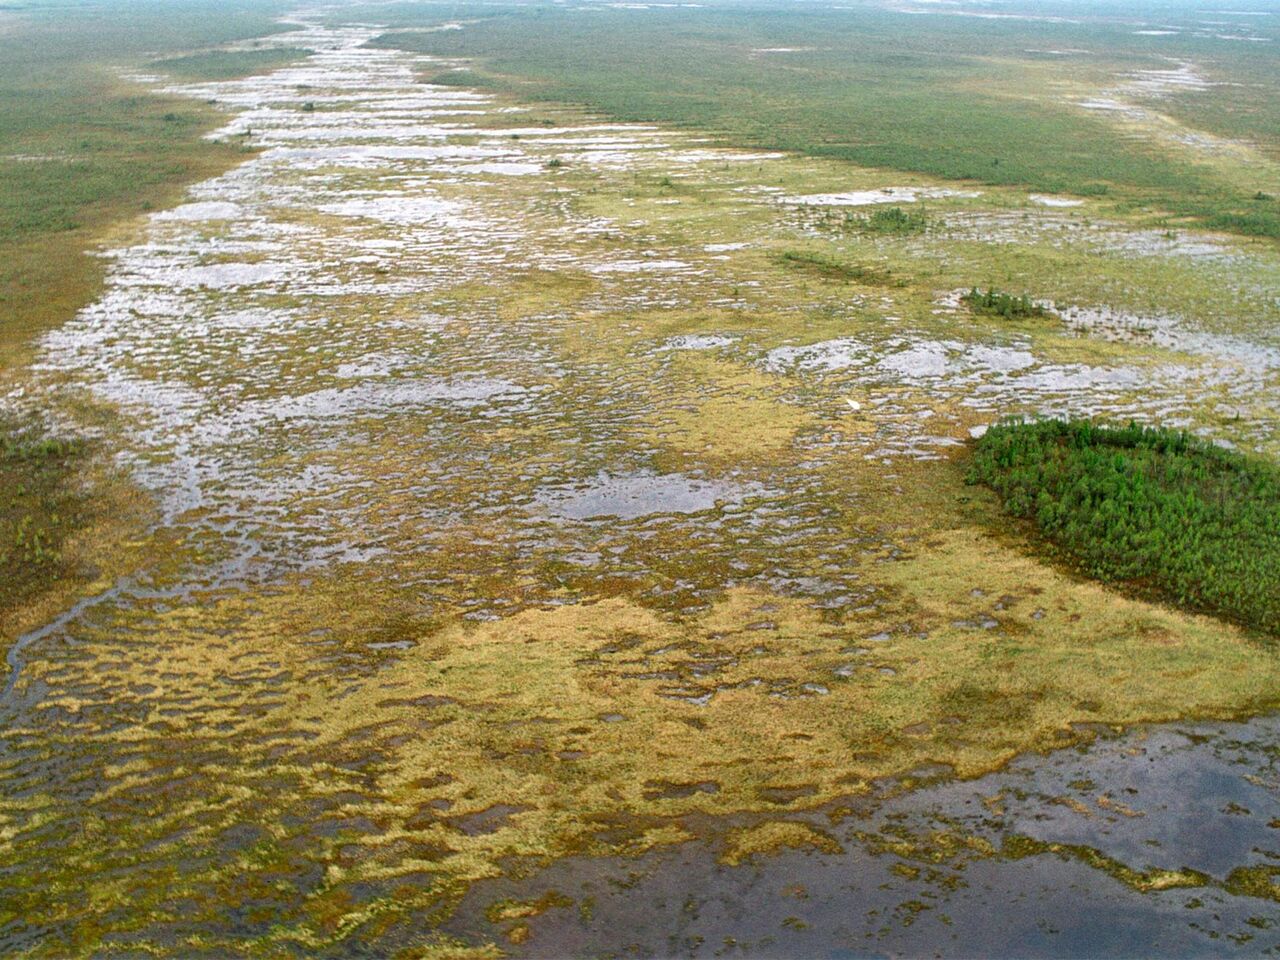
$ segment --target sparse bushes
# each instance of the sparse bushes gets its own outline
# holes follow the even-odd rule
[[[923,232],[927,225],[927,217],[923,210],[908,211],[898,206],[877,208],[870,216],[857,218],[857,228],[864,232],[896,235],[911,234]]]
[[[869,215],[856,214],[850,210],[828,207],[802,207],[801,217],[806,226],[827,232],[840,233],[857,233],[887,235],[910,235],[924,232],[928,225],[927,215],[923,209],[909,211],[899,206],[879,207]]]
[[[53,438],[31,438],[25,434],[4,436],[0,451],[0,462],[42,463],[57,458],[64,458],[80,452],[83,446],[82,441]]]
[[[82,505],[80,495],[71,488],[84,448],[82,441],[47,437],[0,422],[0,596],[0,611],[12,609],[63,575],[62,543],[81,523]]]
[[[1210,215],[1206,219],[1206,225],[1211,228],[1251,236],[1275,238],[1280,239],[1280,214],[1269,211],[1259,211],[1257,212],[1227,212]]]
[[[1026,294],[1015,296],[990,288],[984,292],[975,286],[968,293],[961,295],[961,302],[968,306],[973,313],[985,316],[996,316],[1008,320],[1035,318],[1050,316],[1050,311],[1034,301]]]
[[[829,279],[873,285],[899,285],[901,281],[896,280],[888,269],[843,261],[827,255],[805,251],[788,250],[781,253],[777,259],[782,265],[807,271]]]
[[[994,426],[976,443],[967,481],[989,486],[999,494],[1008,513],[1027,519],[1090,575],[1105,582],[1120,583],[1194,609],[1214,613],[1273,634],[1280,633],[1280,466],[1220,448],[1184,432],[1138,426],[1118,427],[1052,420]]]

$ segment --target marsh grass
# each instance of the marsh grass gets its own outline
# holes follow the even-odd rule
[[[681,256],[714,241],[745,241],[720,275],[683,275],[680,306],[620,304],[605,292],[621,279],[565,267],[554,234],[530,230],[521,243],[545,242],[546,270],[479,270],[459,286],[378,304],[398,317],[451,316],[439,343],[441,371],[483,352],[539,386],[543,356],[558,408],[550,419],[402,416],[375,431],[360,426],[333,449],[280,451],[298,463],[341,466],[344,508],[395,477],[472,457],[470,466],[403,499],[382,495],[353,535],[393,529],[397,549],[366,567],[338,563],[247,589],[189,591],[170,604],[115,604],[77,629],[71,657],[30,657],[19,689],[49,688],[55,737],[41,727],[22,744],[42,767],[70,744],[92,764],[90,790],[41,797],[15,840],[13,913],[53,930],[36,949],[52,954],[127,942],[131,950],[255,953],[292,947],[312,953],[391,950],[467,955],[432,931],[472,883],[566,855],[636,853],[686,841],[705,814],[781,814],[871,791],[878,780],[944,760],[966,777],[1006,764],[1016,753],[1084,741],[1090,723],[1132,723],[1273,706],[1279,668],[1234,626],[1138,602],[1051,567],[987,532],[999,517],[995,495],[962,485],[956,464],[816,454],[837,405],[843,431],[876,430],[875,418],[847,416],[845,398],[755,363],[761,348],[879,330],[889,305],[864,318],[846,304],[871,293],[940,336],[954,318],[933,316],[934,292],[988,277],[1015,289],[1098,277],[1099,259],[1019,247],[1009,268],[941,247],[950,274],[941,279],[924,259],[876,254],[918,287],[905,293],[854,289],[840,280],[858,246],[807,241],[794,260],[775,254],[801,242],[775,224],[777,204],[722,204],[733,180],[703,186],[686,167],[665,187],[656,170],[623,176],[571,161],[553,177],[532,176],[477,194],[515,219],[548,186],[573,194],[578,211],[638,225],[586,249],[598,259],[669,246]],[[754,475],[790,488],[783,526],[742,524],[726,509],[708,523],[595,528],[583,535],[593,550],[603,535],[626,550],[623,563],[570,564],[557,543],[529,554],[522,501],[546,472],[592,464],[593,451],[651,458],[654,469]],[[774,569],[844,579],[853,567],[872,604],[834,618],[803,589],[768,588]],[[283,397],[333,364],[308,333],[283,344],[263,397]],[[829,837],[784,823],[730,835],[725,857],[744,861],[781,849],[826,849]],[[186,584],[203,544],[145,543],[150,581]],[[796,196],[828,186],[809,179],[832,164],[790,157],[751,177]],[[672,333],[731,332],[739,346],[700,353],[651,350]],[[668,696],[672,673],[715,692],[704,706]],[[478,622],[461,616],[475,596],[502,599],[502,617]],[[358,317],[363,342],[367,301],[325,302],[335,324]],[[751,309],[707,303],[729,283]],[[318,517],[308,496],[285,507],[290,521]],[[850,648],[869,636],[883,636],[852,672]],[[94,905],[65,896],[93,873]],[[541,908],[536,902],[500,908],[515,923]],[[209,353],[201,370],[242,382]],[[382,326],[367,332],[389,349],[397,336]],[[657,204],[678,189],[700,201]],[[97,906],[130,903],[123,921]],[[1051,338],[1053,324],[1035,324],[1030,337]],[[132,870],[142,850],[157,869]],[[460,828],[489,817],[490,832]]]
[[[423,78],[423,82],[431,85],[452,86],[467,88],[478,88],[491,87],[496,85],[493,79],[485,75],[466,68],[456,68],[435,73]]]
[[[1173,889],[1190,889],[1213,886],[1225,886],[1232,891],[1230,883],[1224,885],[1216,883],[1210,875],[1188,868],[1174,870],[1151,867],[1145,870],[1137,870],[1089,846],[1045,841],[1018,835],[1007,837],[1001,848],[1001,855],[1007,859],[1016,860],[1047,854],[1078,861],[1107,874],[1131,888],[1145,893]]]
[[[145,2],[79,9],[33,8],[0,35],[0,367],[20,360],[30,337],[67,318],[98,292],[103,262],[84,255],[108,226],[176,200],[184,184],[216,174],[242,158],[241,147],[209,143],[201,139],[222,115],[186,99],[164,97],[120,79],[120,71],[137,68],[155,54],[261,35],[281,29],[270,21],[276,5],[194,3],[178,7]]]
[[[898,206],[877,208],[869,215],[858,214],[850,210],[830,207],[805,207],[800,209],[800,215],[806,226],[826,233],[901,236],[915,235],[925,232],[928,226],[928,217],[924,209],[908,210]]]
[[[905,235],[921,233],[927,228],[928,219],[924,209],[906,210],[900,206],[877,208],[870,216],[854,218],[853,226],[862,232],[880,234]]]
[[[1099,23],[1057,26],[1053,44],[1094,51],[1054,62],[1031,52],[1046,40],[1034,25],[907,15],[865,6],[842,10],[771,9],[743,4],[679,10],[601,10],[586,18],[571,10],[491,6],[451,7],[448,15],[478,18],[464,31],[388,33],[374,43],[451,57],[472,57],[502,78],[498,83],[521,96],[582,104],[625,121],[655,121],[714,131],[732,143],[779,149],[950,179],[1110,198],[1145,211],[1195,219],[1213,228],[1257,236],[1280,237],[1280,212],[1251,201],[1269,175],[1257,169],[1225,173],[1216,158],[1164,146],[1056,96],[1009,96],[1009,90],[1066,87],[1097,93],[1134,68],[1163,68],[1169,55],[1212,59],[1217,73],[1237,71],[1244,84],[1213,87],[1210,95],[1168,98],[1158,109],[1176,109],[1189,121],[1277,150],[1275,107],[1268,99],[1276,66],[1274,51],[1252,50],[1242,59],[1221,57],[1221,44],[1185,37],[1154,52],[1125,29]],[[401,6],[387,19],[394,25],[416,25],[443,16]],[[768,54],[781,45],[791,53]]]
[[[309,52],[303,48],[271,47],[229,51],[218,50],[152,61],[147,65],[148,69],[158,70],[185,81],[226,80],[267,72],[290,64],[306,56]]]
[[[0,421],[0,478],[4,479],[0,500],[0,615],[30,600],[50,583],[66,575],[62,548],[66,538],[78,528],[88,507],[82,494],[71,485],[87,452],[82,441],[45,436],[29,425]]]
[[[994,426],[977,442],[967,480],[994,488],[1008,514],[1032,521],[1041,534],[1071,557],[1084,572],[1104,582],[1122,584],[1192,609],[1212,613],[1272,634],[1280,633],[1280,471],[1273,463],[1226,450],[1184,432],[1139,426],[1109,427],[1078,421],[1052,420]]]
[[[1234,894],[1272,900],[1280,904],[1280,867],[1268,864],[1261,864],[1256,866],[1235,868],[1228,876],[1224,885],[1227,891]]]
[[[826,279],[877,286],[902,285],[900,281],[886,268],[851,262],[823,253],[799,250],[786,250],[777,255],[777,260],[781,265],[810,273]]]
[[[120,71],[135,68],[153,54],[262,35],[280,29],[270,21],[276,5],[194,3],[180,7],[144,2],[100,8],[30,8],[0,36],[0,369],[18,365],[30,355],[32,337],[66,320],[99,293],[105,263],[87,254],[113,225],[177,200],[185,184],[216,174],[244,158],[241,147],[209,143],[201,138],[222,116],[186,99],[163,97],[120,79]],[[43,595],[65,588],[72,572],[64,547],[99,516],[86,495],[88,454],[78,442],[45,438],[29,424],[0,420],[0,619]],[[181,58],[191,63],[220,64],[219,77],[254,60],[229,55]]]

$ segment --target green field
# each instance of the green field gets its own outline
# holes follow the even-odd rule
[[[135,4],[64,7],[20,4],[0,10],[0,366],[21,355],[31,336],[66,318],[93,295],[103,264],[83,255],[106,226],[170,202],[184,185],[238,161],[240,149],[201,141],[201,135],[218,123],[218,113],[184,98],[166,98],[123,80],[122,71],[143,69],[157,51],[181,51],[274,32],[270,4],[247,2],[221,4],[140,2]]]
[[[263,73],[285,66],[306,55],[308,51],[297,48],[282,47],[240,49],[227,51],[217,50],[155,60],[147,64],[147,69],[153,69],[183,81],[223,80]]]
[[[1280,145],[1274,100],[1263,78],[1280,68],[1279,44],[1247,44],[1189,36],[1158,45],[1152,37],[1134,36],[1132,22],[1052,23],[895,13],[867,3],[849,8],[717,4],[702,8],[597,9],[591,15],[540,5],[505,7],[456,5],[445,13],[434,8],[393,7],[405,22],[468,19],[461,31],[389,33],[380,43],[447,57],[472,58],[519,96],[580,103],[623,120],[658,121],[715,132],[729,142],[790,150],[945,178],[1091,196],[1104,195],[1156,218],[1189,217],[1231,231],[1280,238],[1280,202],[1253,198],[1277,193]],[[1172,143],[1166,130],[1136,132],[1076,103],[1096,96],[1128,71],[1169,69],[1178,57],[1212,65],[1203,69],[1233,86],[1213,88],[1201,102],[1193,92],[1158,101],[1158,107],[1215,132],[1247,139],[1264,162],[1224,170],[1218,159]],[[1149,95],[1135,90],[1134,104],[1148,103]]]

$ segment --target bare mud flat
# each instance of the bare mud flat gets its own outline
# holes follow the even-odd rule
[[[9,903],[0,913],[0,944],[13,953],[348,954],[640,953],[859,955],[884,952],[1124,953],[1160,928],[1169,953],[1259,953],[1277,943],[1274,721],[1241,727],[1161,728],[1040,759],[1026,753],[1089,744],[1104,727],[1262,714],[1279,705],[1280,657],[1234,626],[1120,596],[1030,556],[1000,526],[990,496],[964,485],[959,458],[971,433],[1006,415],[1078,414],[1179,424],[1250,451],[1279,454],[1280,259],[1269,246],[1183,230],[1168,238],[1005,190],[963,191],[813,159],[708,147],[702,137],[420,81],[450,64],[367,45],[381,30],[329,10],[301,11],[275,43],[314,51],[300,63],[245,80],[163,87],[231,110],[221,137],[259,148],[245,163],[112,237],[104,296],[46,338],[25,390],[4,402],[105,440],[155,504],[130,571],[103,570],[93,594],[68,613],[12,641],[0,717],[0,844]],[[967,313],[955,294],[985,280],[998,257],[1010,280],[1063,310],[1045,321],[1005,325]],[[927,205],[930,230],[903,238],[822,232],[802,207]],[[1170,794],[1196,777],[1231,813],[1180,809]],[[1086,939],[1079,904],[1112,938]],[[988,928],[993,902],[1005,905],[1004,941]],[[945,770],[957,779],[886,798]]]

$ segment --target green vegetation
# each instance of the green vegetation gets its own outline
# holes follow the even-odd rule
[[[890,236],[904,236],[922,233],[928,228],[928,216],[923,209],[908,210],[898,206],[876,208],[870,215],[861,215],[847,209],[824,206],[807,206],[799,208],[799,216],[806,227],[837,234],[857,233]]]
[[[904,14],[868,5],[837,9],[728,4],[692,9],[597,9],[588,18],[575,9],[462,5],[431,13],[405,4],[388,10],[389,22],[416,25],[446,16],[475,18],[465,30],[389,33],[376,42],[443,56],[476,58],[518,96],[579,103],[624,120],[659,121],[717,132],[732,143],[789,150],[933,176],[1108,198],[1156,216],[1194,217],[1213,228],[1280,238],[1280,210],[1259,208],[1251,199],[1259,189],[1275,192],[1280,167],[1255,161],[1224,169],[1221,156],[1187,146],[1198,126],[1170,142],[1167,131],[1079,106],[1141,69],[1166,70],[1173,55],[1210,63],[1227,80],[1239,56],[1244,86],[1215,86],[1202,102],[1195,91],[1160,100],[1160,111],[1183,110],[1190,125],[1214,113],[1202,104],[1232,104],[1225,130],[1280,156],[1269,77],[1275,77],[1277,43],[1257,44],[1244,55],[1243,44],[1205,38],[1166,38],[1157,51],[1126,23],[1039,22]],[[1047,92],[1035,98],[1010,94],[1027,88]],[[1045,56],[1044,49],[1073,50],[1072,56]]]
[[[437,73],[424,78],[425,82],[429,84],[470,88],[480,88],[489,87],[495,85],[493,79],[474,71],[463,68],[456,68]]]
[[[1048,309],[1032,300],[1026,293],[1016,296],[990,288],[985,292],[974,286],[969,292],[961,296],[961,302],[968,306],[974,314],[986,316],[996,316],[1009,320],[1044,317],[1053,315]]]
[[[1228,875],[1225,887],[1230,893],[1273,900],[1280,903],[1280,866],[1261,864],[1256,866],[1237,868]]]
[[[164,97],[121,79],[121,70],[137,69],[157,51],[175,51],[275,32],[273,4],[244,2],[172,4],[147,1],[75,8],[35,7],[8,13],[0,33],[0,370],[19,364],[27,356],[32,337],[65,320],[97,294],[105,264],[87,254],[110,226],[176,200],[185,184],[217,173],[243,158],[241,148],[205,142],[201,136],[222,118],[216,111],[184,99]],[[0,616],[68,587],[70,568],[63,547],[100,513],[85,506],[87,453],[77,444],[39,438],[26,426],[0,422]],[[232,60],[205,57],[228,71]]]
[[[907,211],[899,206],[877,208],[870,216],[857,218],[856,227],[864,232],[885,234],[902,235],[924,232],[927,225],[927,217],[923,209]]]
[[[147,67],[170,74],[179,79],[192,81],[232,79],[273,70],[287,65],[305,56],[308,52],[302,48],[271,47],[229,51],[212,51],[153,61]]]
[[[778,255],[778,261],[784,266],[797,268],[829,279],[873,285],[900,285],[900,281],[896,281],[890,271],[885,268],[852,263],[821,253],[807,251],[787,250]]]
[[[65,573],[62,549],[66,537],[78,527],[85,508],[84,499],[71,489],[68,481],[75,476],[85,451],[82,442],[46,438],[32,428],[0,423],[0,476],[4,480],[0,503],[0,615],[16,609]]]
[[[1015,860],[1037,855],[1052,854],[1064,859],[1073,859],[1104,872],[1133,889],[1145,892],[1173,889],[1198,888],[1213,885],[1213,878],[1203,872],[1187,868],[1174,870],[1157,868],[1137,870],[1089,846],[1045,841],[1018,835],[1007,837],[1001,848],[1001,856]]]
[[[989,491],[963,487],[963,463],[899,455],[886,445],[925,440],[942,455],[982,414],[968,399],[1033,410],[1055,401],[1037,393],[978,394],[1014,380],[997,374],[890,381],[918,346],[930,356],[991,343],[996,323],[959,323],[937,294],[981,280],[1065,302],[1199,311],[1229,327],[1271,324],[1275,251],[1224,240],[1238,258],[1148,261],[1032,230],[1004,244],[956,239],[948,221],[1033,217],[1024,195],[987,189],[981,199],[928,193],[936,229],[914,234],[890,214],[860,237],[798,232],[789,198],[902,183],[899,175],[811,157],[721,158],[697,135],[662,130],[616,164],[578,159],[579,110],[496,98],[459,118],[450,143],[503,142],[544,174],[508,177],[445,165],[258,164],[270,227],[307,226],[299,246],[264,255],[329,273],[347,294],[300,284],[174,290],[179,327],[149,322],[154,286],[111,290],[141,308],[95,359],[171,396],[277,411],[334,385],[339,365],[359,361],[365,386],[384,396],[370,356],[413,360],[399,384],[500,375],[537,402],[388,404],[211,437],[207,416],[107,420],[100,458],[24,433],[6,470],[43,473],[47,496],[15,503],[15,525],[64,512],[77,529],[40,531],[40,556],[55,585],[6,622],[7,637],[51,622],[76,594],[105,596],[61,635],[26,647],[12,702],[17,715],[0,811],[13,890],[0,919],[31,954],[137,953],[465,955],[438,933],[456,903],[565,856],[634,855],[727,826],[721,857],[741,864],[779,850],[837,850],[836,840],[793,815],[920,782],[922,765],[947,763],[963,778],[1004,765],[1018,753],[1084,742],[1098,726],[1272,709],[1280,695],[1280,658],[1236,625],[1128,598],[1029,555],[995,530],[1001,506]],[[78,477],[143,455],[146,463],[210,462],[227,468],[198,472],[202,503],[143,535],[89,526],[123,512]],[[387,264],[351,256],[352,222],[287,200],[334,195],[449,198],[481,211],[463,245],[418,242],[422,224],[362,218],[358,240],[386,243]],[[662,508],[687,477],[727,490],[707,511],[576,522],[544,515],[559,488],[610,489],[603,467],[641,472]],[[1100,369],[1161,363],[1144,345],[1088,340],[1046,321],[1014,331],[1037,361]],[[197,262],[238,262],[242,225],[164,221],[108,239],[175,244]],[[48,403],[50,421],[82,423],[100,365],[32,377],[27,403]],[[314,92],[318,133],[352,120],[352,143],[377,149],[400,138],[365,103],[335,103]],[[33,249],[81,251],[116,220],[75,208],[79,231],[30,233]],[[531,918],[563,900],[505,894],[491,915],[522,939]],[[179,191],[183,166],[154,194],[121,192],[102,208],[124,218]],[[1150,390],[1209,423],[1217,401],[1152,378]],[[189,142],[213,115],[200,110],[172,141],[215,167],[237,153]],[[836,340],[860,366],[781,361]],[[316,318],[265,332],[221,320],[249,308],[256,316]],[[442,277],[406,295],[371,277]],[[465,253],[474,243],[503,244],[506,269]],[[109,591],[135,557],[142,590]],[[158,130],[189,106],[156,98]],[[1140,884],[1170,886],[1189,878],[1143,870]],[[424,351],[424,315],[448,322]],[[157,145],[145,124],[134,163]],[[357,560],[351,544],[394,543]],[[312,541],[335,561],[305,563]],[[569,129],[570,136],[513,134],[512,130]],[[84,544],[132,552],[102,560]],[[1119,216],[1110,229],[1126,240],[1133,220]]]
[[[1280,470],[1274,464],[1226,450],[1182,432],[1131,425],[1122,429],[1053,420],[995,426],[977,442],[968,480],[997,490],[1008,514],[1033,520],[1040,532],[1074,558],[1088,574],[1106,582],[1123,584],[1272,633],[1280,633]]]

